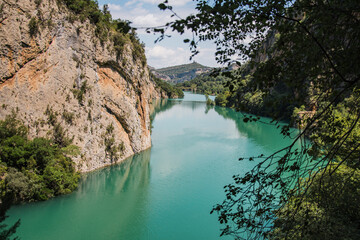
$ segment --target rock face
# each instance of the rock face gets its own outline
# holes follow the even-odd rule
[[[54,0],[33,1],[29,0],[1,0],[0,5],[0,116],[1,120],[14,110],[29,128],[31,137],[41,136],[67,138],[73,139],[73,143],[81,148],[81,155],[73,159],[81,173],[88,171],[119,161],[151,146],[149,109],[152,99],[159,97],[153,83],[150,79],[148,70],[142,61],[133,57],[133,44],[126,44],[121,55],[117,55],[111,42],[100,43],[95,34],[95,28],[87,19],[83,23],[77,20],[69,21],[70,11],[63,5]],[[115,155],[110,153],[108,149],[116,149]]]

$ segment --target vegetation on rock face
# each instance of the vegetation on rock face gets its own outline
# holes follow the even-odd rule
[[[155,82],[157,88],[164,92],[168,98],[183,98],[184,96],[184,95],[183,91],[179,88],[168,83],[156,77],[152,74],[150,74],[151,79]]]
[[[120,143],[122,144],[116,145],[115,143],[114,126],[111,124],[106,127],[106,132],[104,135],[104,139],[105,151],[106,157],[108,157],[111,161],[112,162],[116,162],[120,156],[121,157],[123,154],[124,149],[125,151],[125,147],[123,142]]]
[[[100,10],[97,1],[91,0],[58,0],[58,4],[64,4],[71,10],[72,14],[69,18],[73,21],[77,19],[83,22],[87,19],[96,26],[95,33],[99,40],[103,44],[109,40],[113,43],[116,52],[118,57],[120,56],[123,51],[126,44],[130,44],[132,47],[133,60],[137,60],[139,59],[144,67],[146,64],[146,58],[144,50],[144,46],[139,40],[136,34],[135,30],[130,27],[130,22],[126,20],[113,20],[111,15],[108,9],[108,5],[104,5],[102,10]]]
[[[38,32],[39,31],[38,27],[39,28],[37,19],[34,17],[32,18],[31,19],[29,23],[29,32],[31,36],[35,36]]]
[[[81,85],[79,89],[75,87],[77,86],[76,85],[75,83],[72,90],[71,90],[75,98],[78,100],[79,104],[83,105],[83,101],[85,96],[84,96],[90,89],[87,83],[87,81],[84,81]]]
[[[246,174],[233,176],[234,182],[225,187],[226,201],[214,207],[213,211],[218,213],[220,223],[224,225],[221,235],[232,235],[240,239],[258,239],[262,238],[279,239],[359,239],[359,227],[360,218],[358,206],[360,145],[359,132],[360,107],[359,103],[360,73],[359,59],[360,45],[360,6],[358,1],[352,0],[341,1],[335,0],[268,1],[230,0],[208,1],[197,0],[197,13],[186,18],[168,23],[166,27],[182,33],[187,29],[195,32],[193,40],[186,39],[194,54],[198,54],[197,41],[214,40],[217,45],[217,60],[221,63],[230,63],[233,55],[239,55],[243,60],[248,61],[248,67],[240,70],[232,76],[231,88],[217,99],[217,103],[257,113],[258,109],[268,111],[284,136],[291,136],[290,125],[280,126],[276,121],[285,115],[290,117],[295,106],[303,129],[295,135],[293,143],[267,156],[261,154],[247,159],[251,161],[256,160],[258,164]],[[173,10],[166,1],[158,6],[163,10]],[[246,116],[243,121],[259,121],[256,117]],[[303,136],[311,136],[311,145]],[[244,40],[252,35],[250,43]]]
[[[14,202],[19,202],[45,200],[58,195],[70,193],[78,186],[79,175],[75,170],[74,164],[69,156],[79,153],[77,147],[70,145],[65,145],[61,146],[55,143],[55,141],[43,138],[35,138],[32,140],[27,139],[27,129],[20,120],[16,119],[16,115],[12,114],[2,121],[0,121],[0,160],[1,182],[1,198],[9,195],[13,198]]]

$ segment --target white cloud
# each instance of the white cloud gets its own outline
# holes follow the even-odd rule
[[[165,45],[159,45],[163,43],[162,42],[152,47],[146,47],[146,54],[148,61],[149,65],[156,68],[160,68],[177,65],[191,63],[193,60],[203,65],[213,67],[219,67],[219,65],[215,59],[215,49],[216,51],[215,45],[209,43],[205,45],[199,46],[198,50],[200,51],[191,61],[190,59],[191,53],[189,49],[185,46],[185,48],[179,47],[169,47]]]
[[[138,1],[146,3],[154,4],[158,4],[164,1],[160,0],[138,0]]]
[[[137,28],[142,27],[155,27],[163,25],[172,20],[168,13],[164,12],[151,12],[147,9],[141,3],[134,6],[133,5],[130,9],[128,8],[113,4],[109,4],[109,9],[112,15],[113,19],[117,19],[119,18],[124,20],[128,20],[132,22],[132,26]]]
[[[116,4],[110,3],[108,4],[110,12],[111,12],[113,19],[118,19],[118,18],[131,21],[133,27],[154,27],[164,25],[169,22],[175,19],[171,17],[172,13],[168,11],[162,11],[157,8],[157,4],[162,2],[164,0],[130,0],[125,3],[121,4]],[[174,0],[173,5],[171,1],[169,2],[174,6],[181,6],[174,10],[182,17],[189,15],[193,10],[193,8],[190,8],[184,5],[192,0]],[[149,7],[149,4],[154,4],[154,5]],[[105,3],[107,1],[100,1]]]
[[[156,26],[160,25],[160,20],[159,18],[154,16],[155,15],[150,13],[145,15],[135,17],[133,20],[133,24],[137,26],[137,27],[142,26],[140,27]]]
[[[169,5],[172,6],[183,6],[192,1],[193,0],[169,0]]]
[[[169,48],[158,45],[153,46],[155,47],[146,47],[146,55],[149,63],[152,67],[159,68],[170,66],[178,65],[191,62],[189,60],[190,53],[184,49],[179,47],[177,48]]]
[[[136,3],[138,0],[131,0],[125,3],[126,8],[127,7],[132,5]]]
[[[120,5],[114,4],[109,3],[108,6],[110,11],[120,11],[122,9]]]
[[[216,61],[215,58],[215,54],[216,48],[215,44],[209,42],[207,43],[202,43],[201,46],[198,47],[199,52],[194,58],[195,61],[198,62],[203,65],[211,67],[219,67],[219,65]]]
[[[117,18],[126,19],[122,16],[123,14],[124,9],[120,5],[116,4],[108,4],[109,8],[111,14],[113,19],[119,19]]]
[[[117,1],[115,5],[113,0],[108,6],[111,13],[114,19],[119,19],[128,20],[132,22],[132,27],[138,28],[137,32],[140,38],[146,45],[146,53],[149,65],[158,68],[181,64],[190,63],[189,58],[191,54],[187,44],[184,44],[182,40],[186,37],[191,39],[192,35],[188,30],[181,36],[168,30],[167,34],[172,35],[172,38],[164,40],[154,45],[154,41],[159,35],[153,35],[145,34],[145,27],[154,27],[163,25],[175,19],[171,17],[171,11],[162,11],[156,6],[164,0],[126,0],[122,1]],[[214,56],[215,46],[210,44],[201,44],[200,49],[200,53],[193,59],[201,64],[209,66],[216,66],[215,58]],[[191,0],[169,0],[169,4],[174,6],[174,11],[182,17],[185,17],[194,12],[194,2]],[[99,0],[100,4],[105,4],[111,2],[108,0]]]
[[[130,0],[124,5],[128,6],[136,3],[137,2],[141,2],[150,4],[157,5],[165,1],[163,0]],[[193,0],[169,0],[169,5],[172,6],[183,6],[192,1]]]
[[[175,55],[175,51],[172,49],[168,48],[158,45],[155,46],[151,48],[148,48],[148,56],[151,57],[164,59],[168,57],[168,56],[172,56]]]

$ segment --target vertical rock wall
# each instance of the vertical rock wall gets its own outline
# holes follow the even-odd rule
[[[117,55],[110,41],[101,44],[95,34],[95,28],[87,19],[83,23],[77,20],[69,21],[70,12],[64,5],[58,4],[56,0],[33,1],[29,0],[1,0],[0,5],[0,118],[2,119],[14,110],[30,129],[30,136],[54,137],[54,126],[60,127],[63,136],[72,139],[74,144],[80,147],[82,154],[74,159],[79,171],[86,172],[119,161],[133,154],[151,146],[150,131],[149,106],[153,98],[160,96],[155,90],[154,83],[150,80],[148,70],[139,59],[134,59],[132,43],[126,45],[121,55]],[[115,141],[111,144],[119,149],[118,154],[112,158],[105,149],[105,142],[111,138]],[[33,32],[34,22],[36,23],[37,31]],[[48,121],[52,116],[56,121]]]

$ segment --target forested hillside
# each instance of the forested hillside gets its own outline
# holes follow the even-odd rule
[[[223,93],[226,88],[225,86],[226,84],[230,79],[220,75],[218,76],[212,76],[208,74],[204,74],[198,76],[191,80],[176,84],[176,88],[177,87],[185,91],[193,91],[199,93],[210,95],[217,95]]]
[[[158,69],[153,69],[152,71],[154,75],[161,79],[171,83],[180,83],[186,81],[188,81],[201,74],[211,72],[212,68],[204,66],[196,62],[193,62],[193,63],[174,66]]]
[[[153,81],[154,81],[156,85],[156,88],[160,91],[162,99],[163,98],[183,98],[184,94],[182,90],[179,87],[171,85],[171,84],[157,77],[151,73],[150,72],[150,76],[152,80]]]

